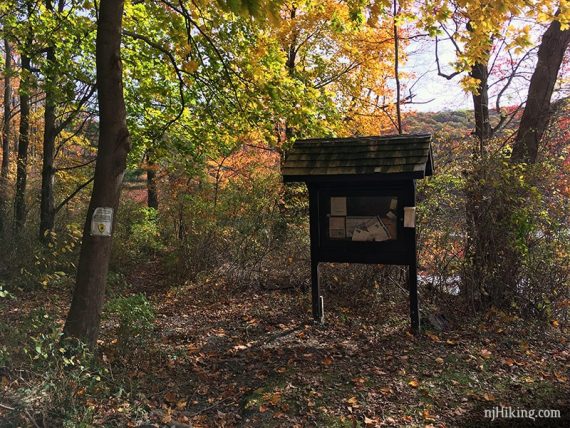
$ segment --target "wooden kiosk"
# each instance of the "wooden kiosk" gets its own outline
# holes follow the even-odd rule
[[[282,170],[284,182],[305,182],[309,190],[311,259],[312,307],[314,319],[324,322],[323,300],[319,287],[319,262],[336,262],[409,265],[408,278],[411,325],[415,332],[419,331],[420,325],[417,289],[417,264],[415,218],[416,180],[433,174],[433,160],[431,144],[431,135],[427,134],[298,140],[287,154]]]

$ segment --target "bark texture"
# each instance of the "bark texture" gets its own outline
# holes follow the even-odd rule
[[[114,0],[101,0],[97,32],[96,51],[97,79],[100,125],[94,184],[83,233],[83,238],[73,299],[64,329],[65,336],[76,338],[94,348],[99,333],[100,321],[111,250],[111,237],[90,236],[91,218],[96,207],[108,207],[114,210],[113,222],[115,220],[128,153],[130,149],[123,92],[120,51],[122,20],[124,1]]]
[[[57,67],[56,50],[54,46],[49,46],[46,51],[47,66],[45,71],[46,79],[46,93],[44,117],[43,155],[40,212],[40,217],[39,238],[44,243],[48,243],[51,239],[49,232],[54,228],[56,211],[54,200],[54,188],[55,172],[54,163],[56,138],[59,132],[56,126],[56,83]],[[52,13],[55,13],[52,0],[46,0],[46,9]],[[65,1],[59,0],[57,12],[59,13],[63,12]]]
[[[23,73],[20,83],[19,93],[20,103],[20,119],[19,134],[17,156],[17,165],[16,188],[14,204],[14,229],[17,234],[23,229],[26,219],[27,210],[25,196],[27,184],[27,169],[28,157],[29,135],[30,99],[29,93],[30,89],[30,71],[31,61],[29,57],[23,54],[21,57],[21,61]]]
[[[476,63],[471,70],[470,75],[480,81],[478,89],[478,92],[472,95],[473,100],[475,123],[475,134],[479,140],[480,144],[479,148],[480,154],[483,154],[484,146],[483,142],[491,136],[491,128],[489,118],[489,107],[488,84],[488,71],[487,64],[481,63]]]
[[[50,242],[50,236],[49,232],[53,229],[55,220],[54,197],[54,162],[56,131],[56,121],[54,85],[54,67],[56,62],[55,53],[55,48],[52,46],[47,49],[46,57],[47,61],[46,84],[46,93],[44,117],[43,156],[40,210],[40,223],[39,236],[41,241],[45,243]],[[46,5],[48,10],[52,11],[51,1],[47,0]]]
[[[538,52],[537,65],[531,78],[527,100],[513,148],[512,160],[518,163],[522,162],[533,163],[537,161],[539,146],[548,123],[550,116],[550,104],[558,74],[564,55],[570,41],[570,29],[562,31],[559,21],[553,21],[543,36]]]
[[[4,103],[2,127],[2,162],[0,172],[0,237],[3,236],[6,230],[8,198],[8,179],[10,156],[10,142],[11,122],[10,118],[11,112],[11,101],[12,96],[11,79],[12,68],[11,53],[11,46],[8,40],[4,40],[5,54],[4,81]]]
[[[154,160],[153,156],[152,151],[148,151],[147,154],[147,206],[154,209],[158,210],[159,205],[157,184],[156,181],[156,170],[157,166]]]

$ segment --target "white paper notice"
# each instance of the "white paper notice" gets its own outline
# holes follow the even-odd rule
[[[113,209],[111,208],[97,207],[94,211],[92,218],[91,225],[91,236],[103,236],[107,237],[111,236],[112,227],[113,219]]]
[[[414,207],[404,207],[404,227],[407,228],[415,228],[415,217],[416,211],[415,213],[416,208]]]
[[[345,217],[329,217],[329,238],[344,239],[346,236]]]
[[[346,216],[347,214],[347,204],[346,197],[332,197],[330,198],[331,204],[331,213],[330,211],[331,216]]]

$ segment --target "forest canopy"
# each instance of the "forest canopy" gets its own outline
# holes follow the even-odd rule
[[[286,425],[357,426],[449,424],[457,415],[440,402],[411,417],[401,407],[381,417],[374,394],[368,396],[371,413],[365,413],[365,395],[354,392],[316,416],[320,393],[309,392],[311,405],[283,404],[292,390],[278,385],[290,369],[262,365],[261,342],[281,339],[280,333],[321,340],[326,352],[277,347],[295,363],[300,354],[332,371],[337,361],[331,342],[364,344],[354,331],[368,332],[380,346],[391,342],[388,333],[411,342],[405,353],[428,355],[421,347],[470,339],[454,352],[482,360],[472,368],[483,372],[491,362],[488,352],[491,334],[467,331],[462,318],[508,332],[505,344],[532,323],[532,341],[548,344],[534,355],[501,357],[502,365],[530,379],[541,375],[529,368],[547,351],[556,356],[568,339],[570,296],[570,123],[569,119],[570,3],[566,0],[191,0],[4,0],[0,5],[1,151],[0,190],[0,313],[0,377],[1,381],[0,416],[10,424],[53,425],[98,425],[183,422],[233,426],[250,417],[254,426],[266,426],[270,417]],[[304,139],[400,135],[431,134],[436,174],[417,183],[417,277],[424,336],[410,335],[406,318],[406,271],[401,267],[328,264],[320,270],[323,291],[332,303],[329,340],[318,325],[300,323],[308,319],[311,248],[307,186],[282,183],[282,166],[295,143]],[[227,398],[221,391],[185,394],[170,372],[157,392],[148,374],[156,364],[175,370],[177,358],[198,372],[202,360],[211,373],[219,362],[228,380]],[[549,368],[551,377],[534,383],[546,406],[567,393],[567,352]],[[258,380],[277,372],[275,385],[258,387],[234,376],[229,358],[242,351],[250,353]],[[462,109],[436,109],[442,96],[431,85],[466,94],[468,102]],[[132,372],[140,374],[140,386],[130,385],[121,423],[108,421]],[[394,376],[415,374],[403,384],[420,394],[420,371],[395,367]],[[487,372],[480,381],[496,389],[483,402],[499,402],[498,378]],[[210,307],[213,319],[231,313],[222,328],[207,324]],[[360,372],[350,380],[358,391],[370,386]],[[365,378],[378,375],[381,355]],[[275,295],[277,312],[282,311],[282,323],[270,308]],[[448,375],[463,388],[462,374]]]

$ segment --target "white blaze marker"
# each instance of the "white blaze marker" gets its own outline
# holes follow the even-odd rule
[[[111,236],[113,220],[113,208],[97,207],[93,213],[91,225],[91,236],[104,236],[109,237]]]

